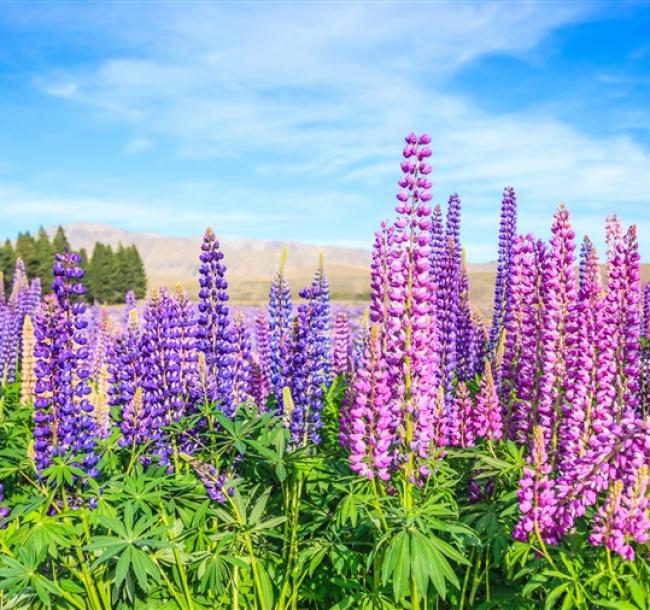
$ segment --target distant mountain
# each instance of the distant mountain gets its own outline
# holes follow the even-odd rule
[[[305,285],[310,281],[322,253],[329,278],[333,297],[346,300],[367,299],[369,287],[369,273],[370,251],[362,249],[288,242],[224,238],[220,240],[228,270],[227,275],[232,291],[232,299],[244,301],[255,301],[265,298],[273,274],[279,266],[283,246],[287,246],[288,254],[286,272],[294,291]],[[198,257],[200,252],[201,236],[191,237],[177,237],[146,233],[129,232],[109,225],[77,223],[63,226],[73,249],[86,248],[90,257],[94,243],[99,241],[115,247],[120,243],[126,245],[135,244],[141,255],[148,275],[150,287],[182,285],[192,294],[196,294],[198,283]]]

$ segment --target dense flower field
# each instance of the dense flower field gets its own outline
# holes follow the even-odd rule
[[[201,249],[199,303],[192,303],[182,291],[155,290],[142,306],[130,295],[119,315],[84,305],[83,271],[77,253],[59,252],[53,264],[53,294],[41,299],[39,281],[29,281],[18,259],[10,296],[0,296],[0,370],[3,374],[0,424],[0,609],[206,608],[273,609],[613,608],[650,609],[650,419],[650,287],[642,289],[636,227],[624,230],[615,216],[606,220],[607,248],[604,278],[596,251],[588,237],[578,246],[567,208],[561,205],[552,218],[549,242],[517,233],[517,202],[513,188],[504,189],[493,316],[489,324],[473,311],[461,239],[461,201],[454,193],[445,211],[431,204],[430,137],[406,136],[394,221],[383,223],[374,237],[371,271],[371,302],[365,314],[331,304],[324,262],[295,301],[281,267],[270,285],[268,307],[235,310],[228,305],[227,268],[214,233],[208,228]]]

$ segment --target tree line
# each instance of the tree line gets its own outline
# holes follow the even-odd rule
[[[127,291],[132,290],[138,300],[144,298],[146,292],[147,280],[143,262],[135,245],[127,246],[120,244],[115,250],[109,245],[96,241],[90,259],[85,248],[79,250],[82,266],[86,272],[84,283],[88,288],[87,301],[105,304],[123,303]],[[4,275],[5,289],[10,292],[16,259],[19,255],[24,262],[29,279],[40,278],[44,295],[51,292],[53,258],[55,253],[71,248],[63,228],[59,225],[52,239],[42,226],[35,237],[28,232],[19,233],[14,245],[8,238],[0,248],[0,271]]]

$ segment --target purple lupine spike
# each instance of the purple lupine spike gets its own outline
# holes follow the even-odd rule
[[[323,331],[324,327],[323,318],[330,313],[325,310],[325,297],[322,293],[323,288],[321,280],[322,272],[318,270],[310,288],[306,288],[299,293],[304,300],[298,307],[298,312],[294,324],[293,351],[291,361],[290,388],[293,401],[293,408],[290,414],[284,414],[290,418],[291,439],[293,447],[305,447],[309,443],[320,444],[320,430],[322,426],[321,413],[323,406],[323,386],[326,381],[327,346]]]
[[[585,453],[591,432],[591,417],[592,405],[597,389],[597,356],[596,352],[597,314],[597,303],[600,296],[600,272],[597,253],[592,243],[586,238],[581,251],[580,274],[580,286],[577,305],[570,311],[567,327],[567,372],[562,411],[563,421],[559,431],[559,478],[575,476],[573,472],[576,463]]]
[[[137,309],[137,300],[135,294],[133,290],[128,290],[125,294],[125,303],[123,311],[122,320],[122,325],[125,330],[129,323],[130,312]]]
[[[107,357],[114,339],[113,334],[113,321],[106,308],[102,308],[101,311],[99,321],[95,330],[94,340],[92,344],[91,361],[91,375],[93,379],[98,379],[101,369],[106,365]]]
[[[232,327],[235,351],[235,360],[233,368],[233,394],[234,404],[237,406],[252,400],[252,357],[250,333],[245,323],[243,315],[239,311],[234,318],[234,322]]]
[[[496,442],[502,438],[503,434],[503,420],[497,392],[492,373],[492,364],[488,362],[485,368],[484,374],[481,380],[480,390],[476,398],[476,404],[473,415],[474,423],[473,428],[477,436],[481,436],[488,440]]]
[[[445,402],[448,407],[453,399],[454,380],[457,366],[457,339],[459,308],[460,284],[460,261],[456,259],[457,246],[453,237],[449,237],[445,254],[440,282],[436,287],[437,301],[437,315],[440,326],[439,354],[438,354],[445,392]]]
[[[233,412],[233,386],[232,371],[234,350],[233,339],[229,323],[228,294],[228,284],[225,278],[226,268],[222,261],[224,257],[212,228],[208,228],[205,233],[201,247],[199,274],[199,294],[198,315],[196,331],[197,348],[205,357],[208,399],[212,401],[218,401],[222,410],[229,414]]]
[[[554,517],[557,503],[553,481],[550,477],[551,468],[545,448],[545,430],[540,426],[536,426],[533,431],[532,452],[528,459],[528,466],[524,467],[524,473],[519,485],[518,495],[521,518],[513,530],[513,538],[522,541],[528,541],[531,535],[539,534],[545,542],[553,543],[557,542]]]
[[[475,445],[476,436],[475,431],[473,407],[471,396],[465,382],[459,382],[456,388],[456,396],[452,404],[450,411],[449,431],[448,436],[450,445],[461,447],[471,447]]]
[[[179,381],[184,402],[189,406],[190,398],[195,396],[198,383],[198,353],[196,335],[196,326],[197,318],[195,308],[189,300],[186,291],[180,286],[176,286],[174,298],[176,306],[176,312],[178,329],[177,334],[177,344],[179,355]]]
[[[509,269],[512,253],[512,246],[516,235],[517,213],[517,203],[515,191],[512,187],[505,187],[501,207],[498,256],[492,326],[491,325],[488,347],[488,356],[492,357],[501,340],[501,335],[503,331],[503,322],[505,311],[509,298]]]
[[[141,356],[141,343],[136,310],[131,310],[128,323],[124,332],[118,336],[111,348],[108,358],[109,387],[108,392],[110,405],[118,407],[120,415],[120,427],[122,435],[118,442],[122,446],[135,448],[147,442],[148,438],[149,422],[146,418],[143,410],[142,389],[140,385],[143,374]]]
[[[429,204],[431,183],[426,177],[432,169],[424,160],[431,156],[430,148],[418,145],[408,145],[401,168],[404,174],[399,183],[403,190],[397,196],[398,204],[396,208],[398,217],[394,224],[393,246],[389,256],[389,294],[390,302],[386,327],[386,358],[393,401],[395,421],[402,432],[395,451],[404,459],[408,455],[406,476],[414,480],[427,476],[426,467],[416,465],[419,460],[428,458],[433,448],[439,446],[440,439],[436,437],[436,419],[441,378],[438,356],[438,329],[435,304],[430,296],[435,284],[431,274],[431,251],[429,245],[432,239],[432,212]]]
[[[646,418],[649,412],[648,405],[650,405],[650,281],[643,286],[643,298],[642,321],[641,333],[643,340],[641,354],[641,362],[640,401],[641,417]]]
[[[346,311],[339,311],[336,316],[335,325],[333,359],[334,375],[345,375],[349,373],[350,369],[351,341],[351,335],[349,315]]]
[[[623,304],[623,325],[621,353],[622,367],[623,398],[624,408],[633,412],[640,410],[639,380],[641,369],[640,341],[641,337],[641,318],[640,299],[641,295],[640,274],[640,262],[636,226],[632,225],[629,229],[624,240],[625,251],[626,285]]]
[[[482,374],[484,366],[485,354],[488,338],[488,334],[486,326],[479,311],[473,311],[471,315],[470,353],[469,360],[469,378]]]
[[[365,309],[360,325],[354,336],[352,350],[352,365],[354,370],[357,370],[362,364],[363,357],[367,343],[369,339],[369,309]]]
[[[178,342],[179,326],[178,307],[165,288],[154,292],[145,307],[143,331],[140,340],[140,346],[142,373],[141,386],[143,390],[143,413],[148,425],[147,434],[152,444],[151,449],[158,457],[161,464],[168,466],[173,447],[163,428],[184,415],[186,406],[180,377],[181,365],[180,347]]]
[[[595,546],[603,545],[622,556],[626,560],[630,561],[634,560],[634,550],[625,539],[625,533],[626,515],[621,503],[624,484],[622,480],[616,480],[612,486],[605,502],[597,512],[594,522],[593,530],[589,538],[590,543]]]
[[[328,385],[332,382],[332,350],[330,332],[331,323],[330,318],[330,294],[329,281],[324,270],[323,256],[321,254],[320,263],[312,281],[311,288],[313,294],[317,294],[319,299],[317,328],[318,334],[318,340],[322,342],[323,360],[323,371],[325,383]]]
[[[254,369],[255,381],[253,384],[253,388],[258,406],[261,408],[265,406],[269,395],[271,391],[271,346],[269,330],[269,322],[264,312],[260,312],[255,319],[256,359]]]
[[[649,465],[643,464],[639,468],[633,484],[628,486],[625,490],[622,499],[622,505],[626,512],[626,516],[625,529],[627,538],[635,542],[640,545],[646,544],[650,538],[650,496],[648,492],[650,484]]]
[[[91,391],[88,382],[90,372],[86,362],[88,358],[85,312],[85,304],[77,298],[86,292],[81,280],[85,272],[79,267],[80,257],[75,253],[56,254],[53,269],[54,281],[52,285],[54,294],[46,298],[34,319],[36,378],[34,408],[34,447],[36,467],[39,472],[51,465],[53,457],[71,452],[75,457],[74,463],[85,470],[88,477],[95,477],[99,474],[96,467],[99,458],[95,451],[95,430],[92,416],[93,408],[87,398]]]
[[[230,494],[234,493],[234,489],[224,489],[228,478],[225,472],[220,473],[216,467],[212,464],[204,462],[196,458],[191,458],[188,456],[187,458],[192,468],[202,483],[209,498],[220,504],[224,504],[227,500],[226,494]]]
[[[577,307],[577,288],[575,268],[575,235],[570,225],[568,209],[561,204],[555,215],[551,231],[550,249],[545,259],[542,273],[543,321],[543,329],[541,335],[541,348],[543,353],[537,412],[538,421],[544,431],[546,441],[552,444],[554,450],[557,442],[559,403],[564,386],[566,373],[568,323],[571,313]]]
[[[457,358],[456,375],[459,380],[468,380],[474,375],[473,366],[472,348],[473,336],[472,315],[470,302],[469,285],[469,276],[464,254],[463,253],[461,263],[459,289],[457,326],[456,335]]]
[[[431,228],[431,248],[430,252],[431,274],[436,285],[440,283],[446,246],[442,208],[438,203],[433,210]]]
[[[372,480],[375,476],[384,481],[389,480],[392,463],[391,449],[393,441],[393,416],[390,404],[390,389],[388,385],[388,371],[382,354],[381,335],[378,325],[373,327],[365,347],[363,360],[353,380],[350,400],[348,429],[344,431],[345,444],[350,450],[351,471]]]
[[[283,389],[289,386],[291,370],[291,355],[293,350],[292,341],[292,315],[291,292],[284,273],[284,268],[287,252],[284,248],[279,270],[274,277],[270,287],[268,309],[270,341],[270,360],[271,388],[275,398],[278,413],[284,413],[283,396]]]
[[[388,287],[388,276],[389,272],[388,265],[388,253],[392,245],[392,237],[394,229],[392,226],[387,227],[385,222],[381,222],[381,230],[375,233],[375,239],[373,245],[371,265],[371,293],[370,318],[373,324],[383,324],[387,317],[387,309],[389,304]]]

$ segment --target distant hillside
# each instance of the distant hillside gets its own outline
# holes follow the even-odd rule
[[[333,299],[350,301],[367,300],[369,292],[369,274],[370,250],[287,242],[225,238],[220,240],[225,257],[232,297],[236,301],[260,301],[266,298],[270,281],[279,264],[283,245],[289,250],[286,271],[294,292],[309,282],[323,252],[326,269],[330,279]],[[198,259],[201,237],[173,237],[154,234],[129,232],[107,225],[78,223],[64,226],[65,231],[73,248],[85,247],[90,255],[94,243],[98,241],[116,246],[120,243],[137,245],[147,271],[150,287],[183,285],[192,296],[197,292]],[[486,315],[492,307],[495,263],[469,264],[472,303]],[[644,281],[650,281],[650,265],[642,265],[642,277]]]

